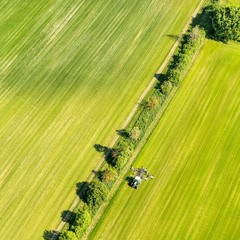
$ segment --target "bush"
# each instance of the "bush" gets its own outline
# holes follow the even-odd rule
[[[113,182],[116,178],[117,174],[115,170],[109,167],[100,172],[100,176],[99,177],[102,182],[107,183]]]
[[[180,70],[176,69],[170,68],[167,73],[166,76],[166,80],[170,82],[174,85],[177,86],[179,83],[181,74]]]
[[[111,153],[111,157],[114,159],[115,159],[121,155],[121,149],[115,148],[116,149],[112,149]]]
[[[84,196],[85,203],[86,202],[90,209],[92,214],[95,214],[98,209],[102,203],[106,200],[108,193],[109,192],[105,184],[99,181],[93,181],[95,182],[90,182],[86,188]]]
[[[115,162],[114,164],[114,168],[118,171],[122,170],[126,163],[127,163],[128,159],[128,157],[123,155],[123,156],[118,157]]]
[[[157,105],[158,107],[160,103],[160,99],[156,96],[151,96],[148,100],[147,102],[146,100],[145,107],[147,108],[151,110],[152,110],[156,109]]]
[[[172,89],[172,83],[169,81],[164,81],[162,85],[161,86],[161,90],[164,95],[169,95]]]
[[[85,232],[87,228],[91,222],[91,216],[89,212],[87,207],[86,206],[82,206],[84,207],[78,209],[76,213],[74,215],[74,219],[73,223],[71,227],[71,230],[73,230],[78,238],[82,237],[82,236]]]
[[[71,231],[66,231],[68,230],[61,232],[59,236],[58,240],[78,240],[78,239],[75,233]]]
[[[141,130],[137,127],[133,127],[133,128],[130,133],[130,139],[134,141],[136,141],[140,138],[141,132]]]

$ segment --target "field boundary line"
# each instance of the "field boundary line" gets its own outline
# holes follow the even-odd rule
[[[185,34],[189,27],[192,22],[192,20],[197,14],[203,5],[206,0],[201,0],[197,7],[192,14],[191,17],[184,27],[179,37],[174,44],[170,50],[167,56],[155,74],[161,74],[165,67],[166,67],[177,48],[181,40],[181,36]],[[126,119],[120,128],[122,129],[126,128],[129,123],[132,119],[138,108],[140,104],[152,88],[157,81],[157,78],[154,76],[137,101],[133,108],[128,115]],[[69,209],[68,208],[69,212],[65,216],[58,226],[55,231],[57,232],[61,232],[65,225],[67,220],[70,218],[71,214],[80,202],[79,196],[76,197]],[[127,163],[126,168],[127,170],[123,171],[125,173],[121,173],[116,183],[119,187],[118,181],[124,180],[120,176],[122,176],[126,173],[128,169],[127,167],[131,165],[131,164],[137,156],[141,149],[144,145],[150,135],[151,134],[147,131],[145,136],[143,140],[135,151],[130,161]],[[152,123],[156,125],[159,119],[158,119],[163,113],[176,92],[176,89],[174,89],[166,102],[166,106],[160,111],[158,115]],[[113,139],[109,145],[109,148],[112,148],[120,137],[118,134]],[[105,157],[102,157],[99,163],[96,167],[96,171],[100,168],[105,161]],[[86,181],[88,182],[92,181],[96,174],[91,173]],[[51,240],[56,240],[57,236],[55,235]],[[111,199],[113,194],[111,192],[109,198]],[[102,206],[108,205],[108,202]],[[149,130],[151,129],[154,127],[150,127]],[[118,190],[115,190],[114,193]]]

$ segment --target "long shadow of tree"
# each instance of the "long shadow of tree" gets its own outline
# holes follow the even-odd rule
[[[61,212],[61,218],[63,222],[66,222],[70,224],[71,225],[74,219],[74,212],[73,212],[69,210],[65,210]]]
[[[162,84],[166,79],[166,78],[165,74],[161,73],[159,74],[155,74],[155,77],[158,81],[155,87],[157,89],[159,89]]]
[[[44,240],[52,240],[53,238],[58,236],[59,234],[59,232],[54,230],[45,230],[43,236]]]
[[[180,36],[173,34],[170,34],[166,35],[166,36],[172,39],[177,40],[181,37]]]
[[[104,154],[104,158],[106,162],[110,165],[114,164],[113,163],[113,158],[111,154],[111,152],[114,150],[111,148],[109,148],[105,146],[99,144],[95,144],[94,147],[97,152],[102,152]]]
[[[87,182],[78,182],[76,185],[76,193],[79,197],[80,199],[85,200],[85,190],[89,183]]]

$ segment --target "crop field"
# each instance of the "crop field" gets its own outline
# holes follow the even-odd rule
[[[122,1],[103,1],[85,0],[81,1],[31,0],[22,1],[18,0],[2,0],[0,12],[0,148],[0,239],[40,239],[45,229],[55,229],[60,221],[61,211],[67,210],[76,196],[75,187],[77,182],[86,180],[92,170],[100,164],[100,155],[93,147],[94,143],[108,146],[134,105],[173,45],[194,10],[200,1],[158,0]]]
[[[121,186],[92,233],[90,239],[106,240],[115,239],[167,239],[171,240],[188,239],[198,239],[235,240],[240,239],[240,163],[239,159],[240,153],[240,130],[239,126],[240,114],[240,43],[231,43],[226,45],[212,41],[208,41],[175,96],[155,130],[134,164],[135,167],[147,167],[149,171],[155,178],[142,183],[138,190],[130,188],[125,180]]]

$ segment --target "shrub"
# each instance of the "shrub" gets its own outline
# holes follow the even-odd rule
[[[128,159],[128,157],[123,155],[119,157],[118,157],[115,162],[114,164],[114,168],[118,171],[122,170],[126,163],[127,163]]]
[[[156,109],[157,105],[158,107],[160,103],[160,99],[156,96],[151,96],[147,102],[146,100],[145,107],[151,110]]]
[[[117,174],[115,170],[109,167],[100,172],[100,176],[99,176],[101,181],[107,183],[113,182],[116,178]]]
[[[81,207],[83,208],[78,208],[77,212],[74,215],[74,219],[73,223],[71,227],[71,231],[72,229],[76,234],[76,235],[79,239],[85,232],[87,228],[91,222],[91,216],[89,212],[87,207],[85,206]]]
[[[171,93],[172,87],[172,83],[169,81],[164,81],[162,85],[161,86],[161,90],[164,95],[169,95],[170,91]]]
[[[133,128],[130,133],[130,139],[134,141],[136,141],[140,138],[141,130],[137,127],[133,127]]]
[[[58,239],[61,240],[78,240],[78,239],[75,233],[71,231],[66,230],[62,232],[61,232]]]
[[[177,86],[179,84],[181,73],[181,71],[177,69],[170,68],[167,72],[166,76],[166,80],[170,82],[174,85]],[[166,94],[167,95],[170,93]]]
[[[102,203],[106,200],[108,193],[109,192],[106,186],[103,182],[97,181],[93,181],[95,182],[90,182],[86,188],[84,196],[85,203],[86,202],[90,209],[92,214],[95,214],[98,209]]]
[[[121,155],[121,149],[115,148],[116,149],[112,149],[111,153],[111,157],[114,159],[115,159]]]

